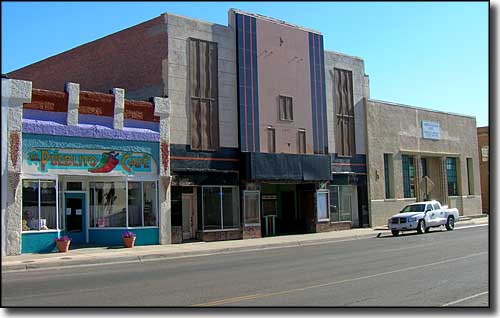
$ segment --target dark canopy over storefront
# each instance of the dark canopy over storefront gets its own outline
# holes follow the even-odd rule
[[[278,180],[301,181],[310,181],[329,180],[331,171],[330,168],[330,159],[328,155],[310,155],[288,154],[262,153],[245,153],[242,155],[244,163],[245,171],[244,175],[247,180]]]

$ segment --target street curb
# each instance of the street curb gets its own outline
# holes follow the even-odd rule
[[[382,232],[390,233],[387,228],[375,228],[372,233],[354,235],[345,237],[331,238],[322,238],[287,242],[267,243],[251,246],[229,247],[204,250],[186,251],[162,253],[160,252],[153,252],[141,255],[124,255],[97,257],[89,259],[58,260],[39,263],[14,264],[10,265],[2,265],[2,272],[25,271],[46,269],[63,268],[74,266],[88,266],[112,264],[123,263],[140,263],[149,261],[175,259],[178,258],[204,256],[218,254],[224,254],[248,251],[256,251],[275,248],[282,248],[306,246],[311,245],[350,241],[372,237],[375,238],[379,237]],[[460,224],[468,225],[477,223],[471,221],[462,221]]]
[[[78,260],[51,261],[44,263],[30,263],[22,264],[2,265],[2,272],[24,271],[59,268],[64,268],[74,266],[87,266],[137,262],[140,263],[148,261],[173,259],[187,257],[192,257],[219,254],[225,254],[234,252],[255,251],[273,248],[279,248],[296,247],[327,243],[332,243],[342,241],[348,241],[371,237],[376,238],[378,233],[367,233],[369,234],[358,235],[340,238],[327,238],[290,242],[270,243],[254,246],[250,246],[218,248],[207,250],[189,251],[185,251],[170,253],[152,253],[141,255],[129,255],[110,257],[109,256],[101,258]]]
[[[471,219],[470,216],[465,219],[459,219],[459,221],[455,223],[458,224],[462,225],[479,224],[487,224],[490,222],[481,222],[481,218],[484,218],[481,216],[477,216]],[[375,231],[389,231],[387,225],[379,227],[372,229]]]

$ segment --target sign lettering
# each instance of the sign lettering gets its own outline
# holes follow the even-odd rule
[[[440,138],[440,124],[439,122],[435,122],[427,121],[422,120],[422,138],[426,139],[430,139],[439,140]]]
[[[113,151],[92,151],[84,152],[79,150],[63,152],[58,149],[34,149],[27,154],[27,164],[30,166],[36,166],[38,172],[47,172],[54,169],[61,170],[85,170],[90,173],[108,173],[115,172],[127,174],[133,174],[137,172],[153,172],[152,167],[153,164],[151,155],[144,153],[140,153]]]

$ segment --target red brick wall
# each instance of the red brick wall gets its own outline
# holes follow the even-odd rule
[[[257,238],[261,238],[262,237],[261,232],[261,226],[244,226],[242,232],[243,239]]]
[[[83,45],[9,73],[10,78],[32,81],[34,87],[58,91],[63,90],[66,82],[80,83],[80,90],[94,91],[108,93],[114,87],[125,89],[125,93],[149,88],[149,93],[153,87],[156,96],[163,96],[162,60],[167,59],[167,34],[164,25],[164,17],[160,16],[153,19],[89,43]],[[141,98],[148,98],[152,96],[145,96]],[[72,36],[70,31],[67,36]]]
[[[316,232],[326,232],[340,230],[347,230],[351,229],[351,222],[336,222],[332,223],[328,222],[322,222],[320,223],[316,223]]]
[[[68,93],[61,91],[52,91],[37,89],[33,89],[31,103],[26,103],[22,105],[26,109],[31,109],[47,111],[56,112],[67,112],[68,98]]]
[[[114,117],[114,95],[87,91],[81,91],[79,97],[79,114],[87,114],[101,116]],[[63,91],[55,91],[36,89],[32,89],[32,101],[23,105],[24,109],[30,109],[57,112],[67,112],[68,98],[68,93]],[[125,100],[124,105],[124,118],[153,122],[159,122],[159,117],[154,115],[154,106],[151,102],[131,100]]]
[[[481,188],[482,204],[482,208],[483,212],[489,212],[489,166],[488,166],[490,158],[488,158],[488,161],[483,161],[481,153],[481,148],[488,145],[489,139],[488,127],[480,127],[477,129],[478,141],[479,152],[480,174]]]

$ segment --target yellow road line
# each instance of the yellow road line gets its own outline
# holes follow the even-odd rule
[[[487,251],[484,252],[476,253],[460,257],[436,262],[427,264],[419,265],[401,269],[364,276],[355,278],[347,279],[339,281],[334,281],[326,283],[281,291],[263,294],[256,294],[237,297],[233,298],[223,299],[216,301],[191,305],[196,307],[215,306],[238,302],[246,300],[253,300],[261,298],[265,298],[273,296],[287,294],[317,288],[355,281],[387,275],[402,272],[416,269],[425,267],[448,263],[463,259],[469,258],[488,253]]]

